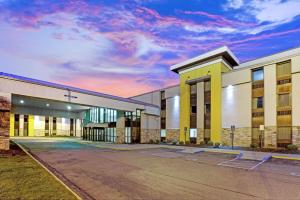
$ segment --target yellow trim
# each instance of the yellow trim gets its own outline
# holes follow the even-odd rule
[[[60,183],[69,191],[79,200],[82,200],[82,198],[69,187],[61,180],[46,167],[39,161],[35,158],[21,145],[15,141],[13,142],[18,145],[25,153],[39,165],[44,169],[51,175]]]
[[[216,150],[205,150],[205,152],[213,153],[217,153],[230,154],[239,155],[240,153],[241,152],[235,151],[228,151],[224,150],[220,151]]]
[[[300,161],[300,158],[291,157],[285,156],[272,156],[272,158],[281,159],[294,160]]]
[[[190,86],[185,81],[208,76],[210,76],[211,80],[211,141],[216,142],[221,142],[221,132],[222,120],[221,116],[222,106],[221,108],[222,102],[222,73],[230,70],[221,62],[206,66],[196,69],[180,74],[180,92],[181,96],[180,105],[180,141],[189,141],[190,117]],[[184,130],[185,126],[187,128],[187,132],[185,134]]]
[[[33,115],[29,115],[28,120],[28,136],[34,136],[34,116]]]
[[[12,138],[14,135],[14,115],[12,112],[10,115],[10,129],[9,134]]]

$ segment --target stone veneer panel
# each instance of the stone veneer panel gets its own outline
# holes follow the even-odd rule
[[[293,126],[292,131],[292,142],[293,144],[298,146],[299,148],[300,146],[300,126]]]
[[[264,147],[269,148],[276,148],[277,146],[277,127],[275,126],[266,126],[264,132]]]
[[[204,141],[204,129],[200,128],[198,128],[197,131],[197,144],[201,144],[199,143]]]
[[[9,150],[9,138],[10,120],[10,111],[11,105],[10,101],[7,97],[1,96],[0,97],[0,150]]]
[[[160,141],[160,130],[158,129],[141,129],[141,143],[149,143],[151,139],[155,142],[156,140]]]
[[[249,127],[246,127],[242,128],[236,128],[234,134],[234,146],[248,147],[251,145],[252,139],[252,135],[251,128]],[[231,134],[231,129],[227,128],[223,128],[222,134],[221,137],[222,144],[224,144],[230,146],[231,144],[231,139],[230,132]]]
[[[166,132],[166,138],[167,142],[171,142],[175,140],[178,141],[179,141],[180,133],[180,129],[167,129]]]
[[[116,128],[116,134],[117,138],[116,139],[116,143],[120,144],[125,143],[125,128]]]

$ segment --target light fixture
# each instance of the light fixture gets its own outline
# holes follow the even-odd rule
[[[48,107],[51,105],[48,103],[45,105]]]
[[[20,100],[20,103],[23,104],[24,104],[24,100]]]
[[[73,108],[71,106],[67,106],[67,109],[70,110]]]

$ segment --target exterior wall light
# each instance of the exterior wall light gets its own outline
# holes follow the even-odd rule
[[[20,103],[23,104],[24,104],[24,100],[20,100]]]
[[[48,107],[51,105],[48,103],[45,105]]]
[[[73,108],[71,106],[67,106],[67,109],[70,110]]]

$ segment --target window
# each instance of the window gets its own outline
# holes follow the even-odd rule
[[[190,93],[192,94],[196,94],[197,92],[197,86],[198,85],[194,84],[190,86]]]
[[[210,91],[211,89],[211,85],[210,81],[204,81],[204,91],[207,92],[205,91]]]
[[[252,73],[252,80],[255,81],[259,81],[264,79],[264,73],[263,68],[261,68],[259,69],[253,70]]]
[[[166,137],[166,130],[165,129],[161,129],[160,136],[162,137]]]
[[[288,62],[284,62],[280,63],[277,64],[277,76],[280,76],[278,77],[283,76],[290,75],[291,73],[291,64],[289,60]]]
[[[277,101],[279,107],[284,106],[290,106],[290,94],[279,94],[278,97],[278,103]]]
[[[191,127],[190,132],[190,138],[197,138],[197,129],[192,129]]]
[[[256,97],[258,98],[253,98],[252,104],[253,102],[252,108],[254,109],[263,108],[263,97]]]
[[[211,108],[210,104],[205,104],[205,114],[209,114],[211,112]]]
[[[197,113],[197,106],[192,106],[192,110],[191,108],[192,112],[193,113]]]

